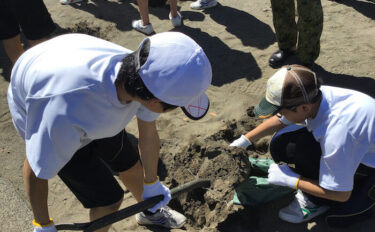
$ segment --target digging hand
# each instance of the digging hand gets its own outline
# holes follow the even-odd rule
[[[52,219],[50,219],[50,223],[46,225],[41,225],[34,220],[33,220],[32,224],[33,223],[34,228],[33,232],[57,232],[57,231],[54,224]]]
[[[166,206],[171,199],[171,194],[170,190],[159,181],[159,176],[155,182],[150,184],[144,183],[143,187],[144,187],[142,198],[145,200],[154,196],[160,195],[164,195],[164,199],[153,207],[149,209],[148,210],[154,213],[156,212],[156,210],[162,207]]]
[[[240,147],[244,149],[245,149],[249,146],[252,145],[251,141],[250,141],[243,135],[241,135],[240,138],[237,139],[232,142],[229,146]]]
[[[292,188],[297,188],[297,183],[300,177],[299,174],[298,174],[294,172],[285,164],[280,165],[276,164],[271,164],[268,171],[268,182],[275,185],[286,186]]]

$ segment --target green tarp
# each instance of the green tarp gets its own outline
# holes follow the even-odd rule
[[[269,184],[267,179],[268,169],[271,164],[274,163],[272,159],[264,158],[260,158],[258,159],[249,157],[249,162],[250,160],[252,171],[251,169],[252,176],[249,177],[248,181],[243,183],[235,189],[235,195],[234,193],[233,203],[237,204],[254,206],[269,202],[280,198],[294,191],[293,189],[286,187]]]

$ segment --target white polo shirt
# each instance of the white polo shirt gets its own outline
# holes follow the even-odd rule
[[[12,71],[11,81],[8,91],[8,102],[15,127],[26,142],[26,154],[30,165],[37,177],[47,179],[54,177],[58,172],[72,157],[75,152],[93,140],[113,136],[120,132],[129,122],[135,116],[145,121],[154,121],[159,115],[148,110],[139,103],[134,101],[125,105],[119,102],[114,84],[124,57],[132,51],[115,44],[91,36],[80,34],[70,34],[57,37],[27,50],[17,61]]]
[[[314,137],[320,144],[322,150],[322,154],[320,162],[320,169],[319,182],[320,186],[328,190],[341,191],[349,191],[353,189],[354,175],[360,163],[370,167],[375,168],[375,100],[369,96],[359,92],[342,88],[326,86],[321,86],[322,95],[322,99],[319,110],[315,118],[306,120],[307,129],[312,132]]]

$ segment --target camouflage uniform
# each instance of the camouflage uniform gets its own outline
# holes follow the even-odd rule
[[[297,0],[298,18],[298,22],[295,21],[295,0],[271,0],[273,16],[273,21],[278,43],[280,49],[290,49],[295,47],[297,43],[297,34],[298,34],[297,57],[300,62],[308,64],[311,64],[318,58],[320,49],[320,38],[323,27],[323,12],[320,0]]]

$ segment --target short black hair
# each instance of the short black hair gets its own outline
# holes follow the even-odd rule
[[[128,55],[122,60],[122,64],[115,83],[117,85],[123,86],[127,93],[134,97],[138,97],[144,100],[148,100],[156,98],[148,89],[145,85],[142,79],[138,73],[137,66],[136,55],[136,51]],[[149,51],[142,49],[140,56],[140,65],[142,66],[147,60],[148,55]],[[161,101],[162,106],[164,111],[177,108],[179,106],[172,105]]]

